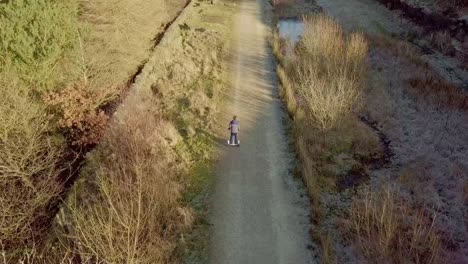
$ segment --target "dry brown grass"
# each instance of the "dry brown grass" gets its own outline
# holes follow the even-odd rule
[[[57,222],[66,239],[62,239],[66,252],[71,249],[84,263],[88,260],[104,263],[183,263],[191,243],[203,244],[197,236],[193,237],[191,230],[201,221],[197,210],[205,205],[193,206],[191,198],[199,194],[187,189],[193,186],[194,180],[201,181],[192,171],[194,166],[206,165],[211,156],[210,128],[206,125],[213,121],[220,94],[219,85],[222,49],[221,45],[224,40],[207,29],[204,33],[184,28],[182,38],[179,31],[173,32],[170,45],[159,46],[153,55],[154,59],[147,69],[147,81],[119,107],[106,135],[93,154],[89,156],[88,163],[74,191],[74,195],[67,201],[68,208]],[[186,16],[187,23],[194,27],[200,24],[198,12]],[[211,12],[232,11],[222,4],[217,7],[210,6]],[[189,52],[197,56],[180,56]],[[210,179],[210,174],[202,176]],[[214,52],[213,45],[217,48]]]
[[[367,45],[361,35],[351,35],[348,39],[339,26],[330,19],[320,16],[307,20],[303,40],[296,49],[296,55],[292,57],[285,55],[285,45],[275,34],[273,42],[273,51],[280,62],[277,71],[281,84],[281,95],[287,106],[289,112],[295,120],[296,128],[295,134],[297,149],[302,160],[303,172],[311,192],[316,199],[319,185],[335,186],[336,173],[331,173],[329,168],[335,156],[344,154],[358,160],[363,161],[378,158],[381,154],[381,148],[379,140],[368,127],[362,124],[352,113],[357,104],[365,84],[365,60],[367,49]],[[335,79],[348,80],[345,85],[337,85],[333,88],[333,83],[342,83]],[[323,182],[316,184],[318,178]],[[317,177],[317,175],[331,177]]]
[[[386,35],[375,35],[370,37],[371,41],[372,48],[379,48],[384,49],[389,52],[393,55],[397,57],[403,58],[416,65],[423,67],[426,63],[422,60],[421,56],[421,52],[408,42],[403,40],[399,40]]]
[[[328,129],[334,127],[341,119],[345,118],[358,107],[364,85],[365,75],[365,59],[367,55],[367,43],[363,35],[356,33],[346,36],[337,22],[325,16],[319,16],[304,19],[305,28],[299,48],[298,55],[293,63],[299,65],[294,70],[295,88],[305,102],[311,120],[319,129]]]
[[[351,209],[350,222],[350,226],[352,233],[351,239],[357,241],[362,251],[371,261],[387,263],[405,263],[409,260],[413,263],[440,263],[441,257],[441,241],[434,229],[434,224],[436,216],[423,210],[414,209],[404,202],[398,199],[392,189],[388,188],[380,192],[368,192],[362,200],[359,199],[355,201]]]

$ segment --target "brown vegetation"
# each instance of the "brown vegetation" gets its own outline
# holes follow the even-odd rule
[[[435,215],[429,214],[422,209],[418,210],[413,209],[403,201],[399,200],[392,189],[390,187],[380,192],[368,192],[363,199],[356,199],[352,206],[350,217],[349,226],[352,232],[351,239],[357,241],[359,246],[364,254],[371,259],[384,263],[404,263],[409,260],[415,263],[440,263],[441,241],[434,228]]]
[[[468,7],[468,1],[464,0],[436,0],[437,4],[445,8],[459,8]]]
[[[383,155],[378,137],[374,135],[370,128],[360,123],[354,113],[358,110],[362,91],[365,90],[367,45],[366,41],[361,34],[346,35],[334,20],[324,16],[305,19],[305,31],[300,42],[292,55],[286,54],[285,43],[276,36],[273,45],[274,52],[280,63],[277,70],[281,83],[281,95],[287,106],[288,110],[293,117],[295,126],[294,133],[297,151],[301,161],[302,174],[309,190],[312,202],[312,221],[320,228],[320,224],[325,215],[324,209],[321,202],[321,196],[325,192],[342,188],[340,181],[349,174],[356,173],[365,177],[365,169],[359,161],[378,159]],[[316,231],[314,236],[319,239],[322,250],[322,260],[326,263],[336,263],[330,235],[321,231]],[[360,178],[355,181],[364,180]]]
[[[314,1],[304,0],[270,0],[275,9],[275,12],[278,17],[283,18],[289,19],[293,18],[298,18],[304,15],[315,13],[319,9],[317,5],[315,5]]]
[[[443,241],[447,240],[446,233],[442,232],[436,216],[435,210],[431,210],[431,200],[427,196],[427,192],[434,193],[421,187],[429,177],[434,180],[432,176],[417,176],[421,168],[403,173],[407,183],[402,188],[411,188],[414,198],[406,201],[403,190],[387,189],[380,191],[373,186],[382,186],[388,179],[386,168],[390,156],[387,136],[381,132],[380,124],[376,124],[364,118],[365,123],[356,118],[356,113],[386,122],[391,115],[394,102],[390,100],[387,93],[379,92],[387,89],[388,85],[376,76],[372,76],[370,81],[366,80],[367,62],[380,56],[397,57],[412,67],[402,72],[405,77],[400,80],[408,85],[409,89],[400,96],[410,95],[431,102],[436,108],[459,110],[465,108],[465,94],[456,88],[440,80],[420,58],[418,53],[407,43],[383,37],[371,37],[371,55],[367,56],[367,44],[359,41],[358,55],[356,60],[357,64],[350,63],[345,48],[351,41],[339,41],[353,39],[345,35],[331,19],[325,19],[319,22],[326,23],[312,31],[306,20],[306,29],[301,41],[297,45],[292,55],[288,53],[287,45],[276,36],[273,45],[274,52],[280,63],[277,70],[281,83],[281,95],[290,113],[294,119],[296,148],[301,161],[302,174],[307,184],[312,202],[312,219],[315,225],[313,234],[322,248],[322,260],[327,263],[335,263],[342,260],[343,252],[337,253],[337,244],[343,243],[339,236],[348,235],[348,245],[356,244],[359,251],[371,262],[398,263],[438,263],[445,255]],[[350,97],[353,106],[342,112],[339,119],[326,129],[316,123],[317,118],[309,105],[315,103],[314,107],[319,107],[321,103],[308,92],[301,92],[300,82],[308,77],[333,84],[338,74],[333,74],[333,69],[341,67],[341,72],[356,73],[349,75],[355,77],[348,88],[355,87],[362,97]],[[312,42],[320,51],[316,57],[308,57],[311,51],[306,48],[309,32],[314,32]],[[335,67],[317,74],[312,71],[299,71],[303,65],[302,60],[306,60],[309,67],[316,66],[315,72],[327,68],[327,63]],[[313,82],[305,82],[303,89],[313,89]],[[360,110],[359,100],[365,100],[367,105]],[[335,108],[323,108],[328,114],[332,114]],[[333,31],[336,36],[327,38],[320,39]],[[323,87],[319,92],[328,92],[330,87]],[[321,58],[319,54],[328,54],[327,58]],[[362,190],[362,186],[369,186],[366,192]],[[355,90],[342,90],[352,94]],[[376,50],[384,52],[377,56]],[[371,72],[384,71],[377,68]],[[392,80],[401,76],[392,75]],[[352,186],[354,191],[347,192]],[[411,75],[415,79],[405,78]],[[371,87],[364,87],[369,83]]]
[[[24,248],[41,243],[40,239],[47,229],[51,204],[61,191],[61,186],[59,175],[61,168],[59,161],[63,152],[63,145],[60,139],[46,135],[50,132],[50,119],[41,105],[31,100],[21,92],[15,82],[0,79],[0,91],[2,95],[0,102],[0,183],[1,188],[0,199],[0,248],[2,252],[6,251],[12,253],[4,256],[4,258],[10,258],[17,254],[21,255]]]
[[[421,78],[410,79],[409,82],[410,87],[414,89],[414,93],[423,98],[441,107],[444,107],[455,110],[468,110],[468,97],[467,93],[463,91],[458,87],[452,84],[447,83],[446,81],[442,80],[435,76],[430,72],[426,72],[425,76]]]
[[[71,157],[65,149],[93,146],[102,138],[109,118],[102,109],[105,104],[119,96],[122,89],[151,51],[153,37],[162,30],[161,24],[171,20],[183,5],[183,1],[166,4],[166,0],[152,1],[55,1],[26,0],[22,1],[10,1],[0,4],[0,38],[4,44],[0,49],[0,91],[2,103],[0,107],[0,129],[2,136],[0,143],[0,187],[2,191],[0,209],[2,213],[0,239],[2,261],[6,263],[15,262],[24,257],[24,263],[40,262],[40,255],[52,217],[59,203],[59,194],[63,194],[65,183],[78,166],[65,166],[76,157]],[[48,263],[60,263],[57,261],[44,261]]]
[[[58,119],[57,123],[71,145],[80,147],[85,146],[94,145],[98,143],[102,137],[105,131],[109,117],[104,111],[100,109],[110,98],[105,94],[112,91],[101,90],[95,91],[91,89],[84,83],[76,83],[56,92],[52,92],[46,95],[44,101],[50,107],[49,111]]]

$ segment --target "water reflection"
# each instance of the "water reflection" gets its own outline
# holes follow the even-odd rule
[[[304,30],[304,26],[303,22],[298,20],[292,19],[283,19],[285,20],[280,20],[278,23],[279,34],[281,38],[287,39],[293,42],[293,43],[297,43],[299,40]]]

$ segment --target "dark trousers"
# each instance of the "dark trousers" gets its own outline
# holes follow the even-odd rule
[[[236,144],[237,146],[238,142],[238,134],[236,133],[231,133],[230,140],[230,144]]]

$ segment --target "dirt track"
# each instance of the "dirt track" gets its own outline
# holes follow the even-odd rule
[[[232,66],[233,76],[232,91],[228,94],[224,132],[227,138],[228,118],[234,114],[238,115],[242,128],[240,136],[242,144],[240,148],[225,146],[225,140],[221,139],[221,156],[217,168],[216,183],[211,221],[213,228],[210,263],[256,264],[265,263],[314,263],[312,255],[309,233],[308,201],[305,190],[299,180],[293,178],[291,172],[294,167],[294,156],[289,146],[284,123],[286,116],[278,96],[278,85],[275,72],[275,65],[267,41],[268,25],[266,0],[244,0],[241,5],[236,34],[237,43]]]

